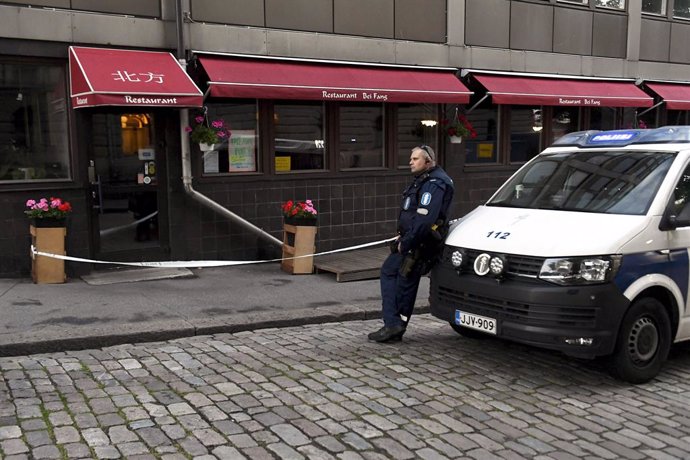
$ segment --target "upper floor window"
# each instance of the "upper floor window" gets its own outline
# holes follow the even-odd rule
[[[679,18],[690,19],[690,0],[674,0],[673,5],[673,16]]]
[[[621,10],[625,10],[625,0],[593,0],[596,7],[616,9]]]
[[[665,15],[667,10],[667,4],[666,0],[642,0],[642,12],[652,14]]]
[[[67,179],[71,176],[68,143],[68,124],[64,66],[60,65],[0,62],[0,143],[0,181],[14,181]]]

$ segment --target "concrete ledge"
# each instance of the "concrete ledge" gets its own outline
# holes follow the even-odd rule
[[[50,326],[36,331],[11,334],[0,334],[0,356],[13,356],[74,350],[94,349],[130,343],[151,342],[163,341],[192,336],[242,332],[270,328],[290,327],[315,324],[377,319],[381,317],[381,310],[379,304],[345,305],[311,308],[290,309],[252,313],[242,313],[193,319],[183,319],[94,326],[68,326],[62,327]],[[429,313],[429,305],[415,307],[415,314]]]

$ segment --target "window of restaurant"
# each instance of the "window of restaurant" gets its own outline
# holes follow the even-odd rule
[[[258,150],[259,128],[258,104],[255,100],[233,103],[213,104],[208,107],[207,117],[210,123],[214,120],[222,120],[231,132],[230,138],[223,141],[215,150],[203,153],[203,169],[204,175],[226,174],[230,173],[234,174],[259,171]]]
[[[499,148],[499,106],[490,106],[486,103],[487,107],[475,109],[465,115],[466,119],[470,122],[477,134],[475,138],[463,138],[463,143],[465,151],[465,160],[466,164],[496,164],[499,160],[498,156]]]
[[[510,146],[509,163],[516,163],[525,162],[537,155],[540,151],[544,120],[542,107],[538,106],[509,106],[509,112]]]
[[[340,169],[377,168],[385,167],[384,156],[385,149],[384,134],[385,118],[383,104],[340,104],[339,109],[339,141]]]
[[[651,109],[642,109],[636,114],[637,124],[635,127],[643,129],[651,129],[659,127],[659,108],[653,108]]]
[[[60,64],[44,64],[0,62],[0,182],[11,181],[41,181],[61,179],[69,179],[71,175],[68,138],[68,121],[65,76],[65,66]]]
[[[585,129],[596,130],[611,130],[616,128],[618,108],[609,107],[598,107],[596,108],[591,108],[589,116],[590,116],[589,124]]]
[[[684,110],[667,110],[666,115],[666,125],[687,125],[689,122],[688,111]]]
[[[326,127],[325,120],[326,108],[323,102],[309,103],[285,103],[281,102],[274,104],[273,118],[275,171],[279,173],[300,171],[321,170],[326,169],[326,146],[325,137]]]
[[[437,104],[397,104],[397,166],[400,168],[408,168],[411,150],[415,147],[421,145],[428,145],[438,152],[438,138],[439,126],[438,122],[439,116]]]
[[[546,144],[550,145],[557,139],[568,133],[574,132],[579,130],[580,110],[578,107],[553,107],[552,110],[550,132],[550,138]]]

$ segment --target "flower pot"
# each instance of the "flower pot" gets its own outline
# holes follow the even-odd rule
[[[215,150],[215,144],[199,143],[200,150],[203,151],[211,151]]]
[[[37,228],[45,228],[66,227],[66,217],[58,218],[60,217],[43,217],[41,218],[31,218],[29,223],[33,226]]]
[[[284,217],[284,223],[289,225],[300,226],[317,226],[317,218],[299,217]]]
[[[37,218],[32,220],[30,227],[30,233],[32,237],[32,245],[37,251],[59,255],[65,255],[65,240],[66,234],[65,219],[45,218]],[[64,264],[64,260],[54,258],[40,255],[32,256],[32,278],[35,284],[53,284],[64,283],[66,279]]]
[[[297,218],[309,223],[309,225],[297,225],[289,223],[286,217],[284,225],[282,253],[281,269],[291,274],[313,274],[313,256],[308,256],[315,253],[315,236],[317,232],[316,219],[311,219]]]
[[[455,144],[461,143],[462,141],[462,137],[460,136],[449,136],[450,142],[450,143]]]

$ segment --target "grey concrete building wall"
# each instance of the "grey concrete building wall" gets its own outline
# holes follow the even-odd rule
[[[688,25],[677,21],[640,18],[638,12],[634,18],[620,13],[603,13],[594,9],[565,7],[555,2],[527,2],[504,0],[431,0],[430,15],[414,18],[423,0],[384,0],[379,6],[383,5],[390,25],[376,28],[380,33],[392,36],[385,38],[312,31],[269,28],[262,26],[265,15],[264,6],[276,0],[182,0],[183,10],[192,14],[192,20],[185,23],[187,49],[275,56],[345,60],[379,63],[446,66],[527,72],[566,73],[589,76],[686,80],[689,73],[686,39]],[[106,14],[102,15],[72,11],[14,6],[4,3],[0,6],[0,35],[5,38],[58,43],[87,43],[95,45],[175,50],[175,0],[160,0],[162,20]],[[510,48],[510,5],[519,3],[554,8],[553,52]],[[400,34],[407,36],[412,31],[440,31],[444,27],[436,27],[441,9],[446,17],[446,43],[423,41],[427,36],[395,40],[395,23],[400,22]],[[668,35],[654,36],[657,31],[649,26],[656,22],[668,24]],[[228,24],[206,22],[194,16],[206,7],[209,20],[227,20]],[[629,11],[640,11],[641,0],[629,0]],[[334,10],[351,14],[344,1]],[[670,43],[668,60],[663,55],[663,42]],[[591,35],[587,35],[590,14],[592,18]],[[636,27],[626,27],[636,21],[642,24]],[[328,12],[320,12],[319,19],[327,16]],[[413,28],[415,18],[420,24]],[[592,41],[590,54],[588,40]]]
[[[595,12],[593,18],[592,54],[596,56],[618,58],[625,58],[627,47],[627,16],[616,14],[612,14]]]
[[[640,36],[640,59],[652,61],[667,61],[670,59],[671,27],[671,22],[664,20],[658,20],[643,18],[642,20]]]
[[[24,6],[28,5],[35,6],[43,6],[57,8],[63,8],[67,9],[71,7],[71,0],[34,0],[30,1],[14,0],[7,0],[3,3],[16,4]]]
[[[292,0],[288,2],[281,0],[265,0],[266,27],[273,28],[332,33],[334,31],[333,26],[333,2],[330,0]]]
[[[554,28],[553,51],[559,53],[582,55],[592,55],[592,28],[593,16],[591,11],[560,8],[555,8],[554,13]]]
[[[194,21],[263,27],[265,27],[265,21],[264,0],[190,0],[189,10]]]
[[[367,36],[385,38],[394,38],[394,0],[334,0],[334,29],[335,33],[350,35]]]
[[[138,16],[161,17],[161,0],[71,0],[71,8],[81,10],[119,14],[124,14]]]
[[[690,63],[690,46],[687,45],[690,43],[690,25],[683,23],[673,23],[671,27],[670,50],[669,60],[672,62],[686,64]],[[690,79],[690,74],[686,77]]]
[[[465,44],[485,47],[504,48],[510,48],[510,2],[505,0],[466,0]]]
[[[446,0],[395,0],[395,38],[402,40],[411,40],[429,42],[445,43],[447,39]]]
[[[553,6],[534,3],[514,2],[511,8],[510,21],[510,48],[519,50],[552,51],[553,49],[554,11]]]

